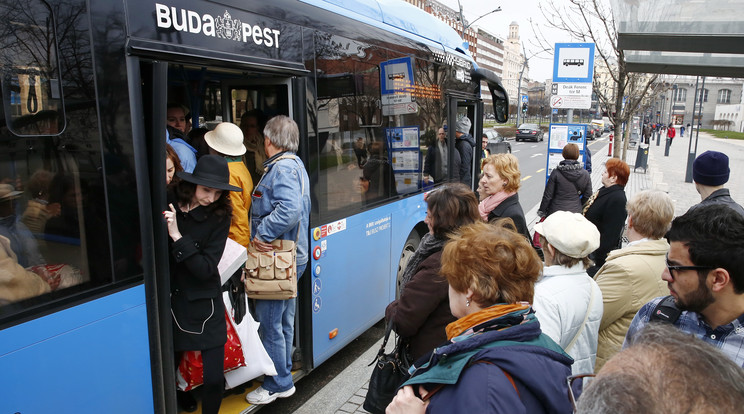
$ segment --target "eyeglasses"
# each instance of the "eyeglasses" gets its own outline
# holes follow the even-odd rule
[[[713,269],[716,267],[708,266],[698,266],[694,265],[690,266],[684,266],[672,265],[669,261],[667,253],[666,258],[666,266],[669,271],[671,276],[674,277],[673,271],[677,271],[698,270],[708,270]]]
[[[584,381],[583,383],[584,378],[592,378],[596,375],[592,373],[590,374],[582,374],[574,375],[567,377],[568,393],[569,400],[571,401],[573,412],[575,413],[577,412],[576,399],[574,392],[574,386],[579,394],[583,391]],[[581,380],[578,384],[574,385],[574,381]]]

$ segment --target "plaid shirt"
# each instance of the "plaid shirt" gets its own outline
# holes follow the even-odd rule
[[[709,344],[713,345],[739,365],[744,367],[744,314],[731,322],[713,329],[695,312],[682,311],[674,325],[682,331],[691,334]],[[656,306],[664,297],[659,297],[644,305],[635,316],[626,335],[622,349],[626,348],[629,341],[649,323],[650,316]]]

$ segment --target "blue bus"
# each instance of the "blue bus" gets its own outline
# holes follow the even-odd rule
[[[167,233],[160,214],[165,205],[165,128],[169,103],[176,102],[186,110],[191,129],[208,128],[225,121],[240,124],[244,113],[258,110],[266,117],[285,113],[299,123],[301,140],[299,152],[311,176],[310,264],[300,280],[295,351],[303,363],[296,378],[314,369],[383,317],[385,306],[396,297],[398,275],[426,231],[422,181],[423,155],[439,128],[467,115],[473,122],[477,169],[484,114],[481,87],[490,90],[496,119],[506,122],[509,101],[497,75],[476,65],[459,36],[443,22],[401,0],[274,0],[270,2],[185,0],[0,0],[0,90],[3,106],[0,118],[0,370],[2,374],[0,413],[116,413],[177,412],[169,295]],[[252,410],[240,395],[236,402],[223,403],[223,412],[247,412]],[[450,152],[454,150],[454,128],[448,128]]]

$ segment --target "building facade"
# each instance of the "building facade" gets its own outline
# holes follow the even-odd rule
[[[728,108],[718,110],[718,106],[736,105],[742,103],[743,80],[728,78],[714,78],[706,77],[704,86],[701,78],[696,87],[696,77],[690,76],[678,76],[671,78],[672,87],[665,94],[671,101],[671,113],[667,112],[668,117],[662,122],[671,122],[676,125],[701,124],[703,128],[713,128],[715,123],[712,121],[721,119],[716,114],[729,114]]]
[[[734,104],[728,105],[721,104],[716,105],[715,120],[713,127],[715,129],[742,132],[744,132],[744,104]]]
[[[504,39],[481,28],[477,28],[478,54],[475,59],[479,66],[490,70],[503,79],[504,53]],[[484,87],[481,94],[487,113],[492,113],[492,99],[489,91]]]
[[[460,12],[434,0],[404,0],[422,9],[446,22],[458,32],[469,44],[469,50],[478,65],[493,71],[502,78],[502,83],[507,92],[511,105],[516,106],[520,101],[518,94],[527,94],[527,83],[529,76],[529,68],[525,65],[519,33],[519,25],[515,22],[511,23],[506,41],[501,37],[479,27],[469,27],[467,20],[464,24],[466,28],[463,34],[463,24]],[[491,97],[487,90],[482,96],[486,106],[491,106]],[[520,73],[522,80],[521,88],[519,87]]]
[[[504,45],[504,61],[502,82],[510,98],[510,103],[519,107],[520,97],[517,95],[526,93],[526,83],[529,76],[529,68],[525,65],[519,33],[519,26],[517,22],[512,22],[509,26],[509,31],[507,39]],[[522,85],[519,84],[521,78]]]

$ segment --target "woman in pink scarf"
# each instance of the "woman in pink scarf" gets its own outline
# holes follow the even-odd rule
[[[523,211],[519,202],[518,191],[521,184],[521,175],[517,158],[511,154],[504,153],[492,155],[482,160],[482,173],[477,191],[480,196],[479,211],[483,220],[491,222],[501,218],[510,218],[514,223],[515,229],[529,240],[530,237]]]

